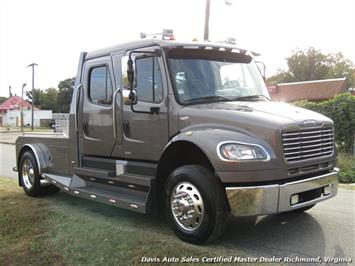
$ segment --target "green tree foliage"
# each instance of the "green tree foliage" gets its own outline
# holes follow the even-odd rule
[[[30,102],[34,101],[34,106],[40,109],[45,110],[51,110],[55,113],[68,113],[70,108],[70,104],[72,95],[75,78],[70,78],[59,82],[58,89],[54,88],[49,88],[44,91],[40,89],[34,89],[33,92],[31,91],[26,92],[26,96],[29,98]]]
[[[324,54],[320,51],[312,47],[305,51],[296,50],[290,57],[286,58],[288,67],[288,70],[280,71],[275,75],[267,79],[267,83],[271,84],[287,82],[293,82],[315,80],[323,79],[347,77],[348,86],[355,87],[355,69],[354,64],[340,53],[332,54]]]
[[[39,108],[43,110],[53,110],[53,112],[56,112],[58,108],[58,102],[57,104],[58,96],[58,92],[56,88],[49,88],[41,95],[40,100]]]
[[[32,103],[33,101],[33,105],[38,108],[39,108],[41,103],[41,99],[43,99],[43,96],[44,92],[40,89],[34,89],[26,92],[26,96],[28,97],[30,102]]]
[[[9,98],[0,96],[0,104],[1,104],[7,100]]]
[[[74,83],[75,83],[75,78],[73,77],[74,78],[69,78],[59,82],[58,87],[59,88],[57,104],[58,104],[58,112],[68,113],[70,108],[70,104],[72,96]]]
[[[318,102],[312,102],[307,100],[296,102],[295,105],[321,113],[327,116],[333,120],[335,125],[335,140],[337,145],[338,151],[342,152],[351,153],[354,146],[355,126],[355,96],[353,96],[349,93],[338,94],[335,98],[326,101]]]

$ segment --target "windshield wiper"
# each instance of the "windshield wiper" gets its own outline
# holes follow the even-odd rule
[[[229,100],[234,101],[245,100],[252,99],[250,100],[254,99],[257,99],[264,98],[268,100],[268,101],[272,101],[269,98],[264,95],[247,95],[249,96],[244,96],[236,97]]]
[[[216,95],[210,95],[212,96],[207,96],[196,98],[190,99],[183,101],[183,103],[194,102],[206,101],[207,99],[207,101],[211,100],[226,101],[230,101],[230,99],[220,96]]]

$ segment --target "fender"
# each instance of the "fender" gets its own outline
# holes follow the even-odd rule
[[[51,154],[49,150],[44,144],[40,143],[33,143],[29,144],[25,144],[20,148],[19,157],[18,155],[17,161],[18,169],[20,169],[20,159],[24,151],[28,150],[32,151],[36,159],[38,168],[39,170],[39,174],[43,174],[41,173],[53,165],[53,159]]]
[[[228,129],[207,127],[199,127],[193,128],[191,127],[183,131],[173,137],[164,149],[163,153],[173,143],[180,141],[187,141],[197,146],[206,156],[217,172],[224,171],[222,172],[228,171],[232,172],[237,171],[262,170],[274,167],[276,162],[277,164],[276,156],[271,147],[267,142],[262,139],[256,137],[245,133]],[[259,145],[265,149],[270,156],[270,161],[261,163],[260,161],[230,162],[221,160],[216,149],[221,142],[226,142],[226,141],[247,143]]]

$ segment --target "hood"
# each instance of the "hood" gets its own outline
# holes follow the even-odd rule
[[[330,119],[318,113],[291,105],[290,104],[265,101],[255,101],[251,102],[241,101],[236,101],[234,102],[222,102],[202,104],[191,105],[183,107],[179,110],[179,127],[181,131],[186,127],[202,124],[214,124],[217,126],[231,126],[242,131],[248,130],[247,131],[256,133],[259,135],[262,129],[271,131],[280,130],[285,126],[294,125],[302,125],[300,126],[310,125],[315,126],[324,123],[333,123]]]

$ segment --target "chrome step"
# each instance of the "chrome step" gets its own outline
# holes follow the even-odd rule
[[[74,196],[99,202],[142,213],[149,213],[151,210],[151,186],[149,186],[144,190],[136,189],[136,187],[129,187],[113,186],[109,184],[93,182],[82,178],[76,175],[75,174],[72,178],[68,177],[44,173],[42,176],[49,182],[61,189],[61,190]]]
[[[99,202],[107,204],[116,206],[122,208],[132,210],[141,213],[147,213],[146,204],[147,193],[143,193],[139,194],[131,193],[131,191],[114,191],[110,189],[103,189],[102,187],[98,187],[95,185],[91,184],[87,187],[75,188],[70,188],[69,193],[82,198],[89,199]]]
[[[42,173],[42,177],[49,182],[61,188],[62,187],[69,187],[72,179],[71,177],[62,176],[53,174],[44,173],[43,175]]]

